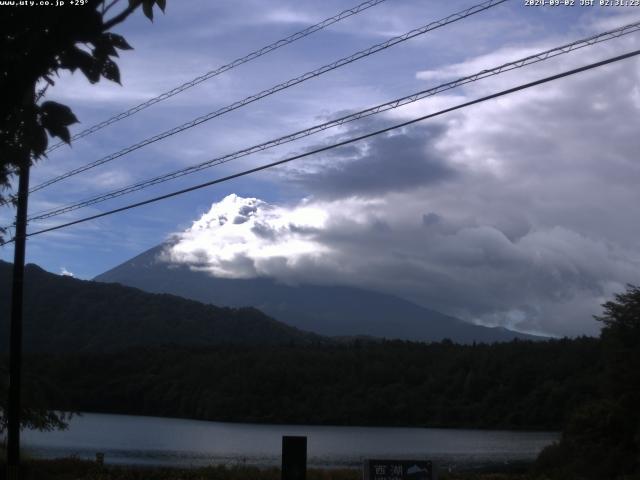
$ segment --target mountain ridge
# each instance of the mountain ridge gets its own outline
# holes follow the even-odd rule
[[[291,327],[269,317],[255,308],[234,309],[216,307],[169,294],[153,294],[132,287],[81,280],[48,272],[33,263],[25,266],[24,323],[24,336],[25,352],[110,352],[138,346],[209,346],[222,344],[267,345],[323,343],[326,339]],[[12,264],[0,260],[0,328],[8,332]],[[8,334],[0,343],[0,352],[8,350]]]
[[[204,303],[233,307],[252,306],[284,323],[299,329],[330,337],[345,337],[368,336],[415,341],[440,341],[447,338],[458,343],[509,341],[514,339],[529,340],[542,340],[547,338],[513,331],[500,327],[488,327],[475,325],[421,306],[392,295],[346,286],[296,285],[285,285],[268,278],[242,279],[230,279],[214,277],[202,271],[196,271],[186,265],[166,262],[157,258],[169,244],[160,244],[95,277],[96,282],[119,283],[155,293],[170,293]]]

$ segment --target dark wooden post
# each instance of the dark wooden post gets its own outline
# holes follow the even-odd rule
[[[17,206],[12,287],[9,364],[9,393],[7,414],[8,418],[7,467],[8,480],[18,480],[20,476],[20,430],[21,396],[22,350],[22,321],[24,272],[26,241],[26,233],[29,181],[30,161],[27,156],[20,168],[19,175],[18,202]]]
[[[307,454],[307,437],[303,436],[282,436],[282,463],[281,480],[306,480]]]

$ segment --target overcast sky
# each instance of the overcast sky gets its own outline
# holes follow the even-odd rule
[[[640,159],[640,62],[631,59],[458,111],[352,145],[166,201],[29,239],[27,259],[53,272],[90,278],[171,237],[177,242],[169,254],[175,261],[199,263],[216,275],[231,277],[272,276],[284,282],[358,285],[388,292],[470,321],[556,335],[597,334],[598,324],[590,317],[602,310],[598,306],[629,283],[640,283]],[[512,1],[434,31],[274,95],[31,195],[30,213],[80,200],[153,176],[196,163],[355,111],[640,19],[640,9],[629,7],[528,7],[520,0]],[[103,81],[92,86],[80,75],[62,75],[47,97],[70,105],[82,123],[74,127],[74,133],[225,63],[354,5],[358,1],[244,0],[170,0],[166,12],[151,23],[139,13],[117,29],[135,49],[120,56],[123,87]],[[32,185],[276,84],[474,4],[470,1],[390,0],[207,82],[51,154],[33,169]],[[114,200],[37,224],[31,230],[89,215],[228,174],[397,123],[506,88],[639,48],[640,34],[631,35],[461,87],[420,102]],[[11,261],[12,249],[4,246],[0,257]],[[0,219],[9,222],[12,213],[5,208]]]

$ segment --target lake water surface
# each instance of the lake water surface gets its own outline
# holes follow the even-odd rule
[[[412,458],[435,460],[445,467],[476,467],[533,460],[542,448],[559,438],[556,432],[526,432],[417,428],[307,426],[240,424],[164,418],[95,414],[84,414],[72,419],[68,430],[61,432],[24,432],[22,439],[26,450],[33,456],[50,458],[68,456],[90,459],[95,459],[96,452],[105,452],[105,462],[113,464],[182,466],[201,466],[213,464],[270,466],[281,464],[281,436],[286,435],[303,435],[308,437],[308,467],[360,467],[365,458]]]

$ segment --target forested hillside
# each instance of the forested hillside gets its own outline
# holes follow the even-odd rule
[[[445,342],[428,345],[404,342],[356,343],[340,346],[239,347],[233,346],[206,348],[148,348],[107,355],[50,355],[30,356],[27,362],[31,373],[56,383],[61,393],[50,399],[50,408],[69,410],[167,416],[229,421],[322,424],[558,429],[578,404],[597,395],[600,364],[600,344],[596,338],[544,342],[516,342],[502,344],[465,346]]]
[[[107,352],[135,346],[183,345],[200,346],[223,344],[272,344],[307,343],[321,341],[321,337],[303,332],[275,320],[254,308],[220,308],[168,294],[152,294],[130,287],[86,281],[51,274],[34,265],[27,265],[25,276],[24,325],[24,343],[26,352]],[[8,333],[11,264],[0,261],[0,329]],[[0,344],[0,352],[7,351],[8,335],[3,335]]]

